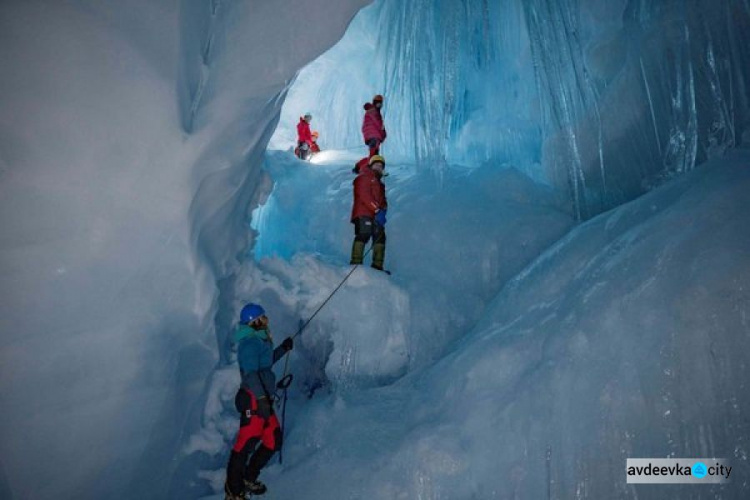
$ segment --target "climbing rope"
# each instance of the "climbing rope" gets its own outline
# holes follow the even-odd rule
[[[283,389],[283,396],[281,399],[281,421],[280,430],[282,438],[279,448],[279,464],[283,464],[283,444],[284,440],[283,438],[285,430],[285,424],[286,406],[288,398],[288,389],[292,382],[293,378],[292,374],[288,372],[289,358],[288,351],[285,355],[286,357],[284,371],[284,375],[277,384],[277,389]],[[277,395],[275,399],[279,399]]]
[[[282,416],[280,428],[282,435],[281,445],[279,449],[279,463],[283,464],[283,435],[285,431],[285,419],[286,405],[288,397],[288,389],[293,379],[293,375],[288,373],[289,361],[289,350],[284,354],[285,358],[284,374],[277,384],[277,389],[283,390],[283,395],[281,399],[281,410]],[[300,335],[304,329],[305,329],[345,283],[354,272],[361,264],[355,264],[352,268],[338,285],[329,295],[306,322],[299,321],[301,324],[297,331],[291,338],[293,339]],[[373,242],[363,256],[363,262],[372,250],[375,244],[379,242],[382,237],[382,232],[377,241]]]
[[[349,271],[345,277],[316,310],[308,320],[302,324],[295,334],[291,337],[293,339],[300,335],[304,329],[308,326],[317,315],[333,297],[355,271],[361,264],[355,264],[353,268]],[[379,236],[378,241],[374,241],[363,256],[363,260],[367,257],[372,250],[374,246],[380,240]]]

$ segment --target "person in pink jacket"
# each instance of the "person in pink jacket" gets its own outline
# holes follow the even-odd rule
[[[383,95],[376,95],[373,99],[372,103],[366,103],[364,106],[365,113],[362,126],[362,132],[365,144],[369,147],[369,157],[379,154],[379,150],[380,146],[387,136],[386,130],[384,126],[381,110],[383,103]]]

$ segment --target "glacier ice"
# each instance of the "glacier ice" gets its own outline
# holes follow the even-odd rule
[[[216,338],[217,311],[221,301],[219,280],[229,274],[250,237],[245,223],[249,202],[262,196],[264,176],[253,160],[260,157],[277,119],[281,94],[296,70],[336,41],[363,1],[312,1],[321,15],[308,40],[295,35],[293,11],[272,3],[256,6],[238,2],[34,0],[1,2],[0,7],[0,261],[0,422],[0,497],[9,498],[166,498],[196,475],[193,467],[180,461],[183,435],[200,425],[206,381],[221,357]],[[280,38],[272,50],[258,51],[271,36]],[[231,63],[242,58],[248,66]]]
[[[376,92],[385,94],[392,210],[387,258],[391,279],[362,268],[301,337],[291,362],[298,381],[291,395],[285,466],[271,466],[263,477],[277,498],[545,498],[660,497],[661,491],[625,485],[620,461],[635,454],[726,455],[747,475],[748,206],[747,154],[737,148],[750,142],[748,85],[750,8],[745,0],[590,1],[380,0],[360,11],[338,44],[327,51],[365,0],[307,1],[300,10],[278,2],[29,0],[0,3],[0,265],[3,297],[0,318],[0,498],[195,498],[221,491],[224,461],[237,424],[230,400],[238,380],[229,333],[240,304],[253,297],[269,306],[277,335],[295,331],[345,274],[352,230],[347,220],[351,163],[364,152],[359,133],[360,106]],[[327,152],[318,164],[300,164],[287,153],[297,116],[310,108]],[[746,481],[723,487],[673,490],[684,497],[745,498]]]
[[[386,154],[415,159],[437,167],[443,163],[477,165],[486,162],[513,165],[568,192],[572,211],[582,220],[639,195],[668,176],[688,171],[700,162],[740,143],[742,132],[750,126],[750,98],[748,92],[750,8],[745,1],[670,0],[665,2],[536,0],[506,2],[483,0],[420,0],[405,2],[382,0],[360,12],[341,43],[302,70],[282,110],[282,125],[270,143],[272,148],[285,149],[295,137],[290,127],[303,109],[313,109],[325,145],[332,148],[356,147],[361,141],[358,130],[361,105],[377,92],[385,94],[386,124],[396,132],[384,143]]]

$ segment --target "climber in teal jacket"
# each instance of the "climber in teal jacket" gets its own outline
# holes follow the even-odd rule
[[[263,314],[260,321],[266,323],[257,329],[249,324],[239,324],[235,334],[235,339],[239,342],[238,355],[238,361],[242,378],[242,386],[258,396],[269,396],[275,392],[276,384],[276,376],[271,367],[292,347],[292,341],[290,337],[274,349],[271,335],[267,325],[268,319]]]
[[[257,479],[261,470],[280,447],[282,436],[279,423],[273,409],[273,398],[276,388],[276,378],[271,366],[293,347],[293,341],[291,337],[284,340],[279,347],[274,349],[272,336],[268,327],[268,319],[263,308],[256,304],[248,304],[241,310],[240,323],[235,333],[235,340],[239,342],[238,359],[242,381],[241,386],[235,397],[235,405],[240,414],[240,428],[229,459],[225,488],[226,500],[244,500],[246,494],[259,495],[266,491],[266,486]]]

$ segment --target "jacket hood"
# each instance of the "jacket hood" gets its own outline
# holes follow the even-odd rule
[[[372,103],[368,102],[369,103],[365,103],[363,107],[366,112],[374,107]]]

